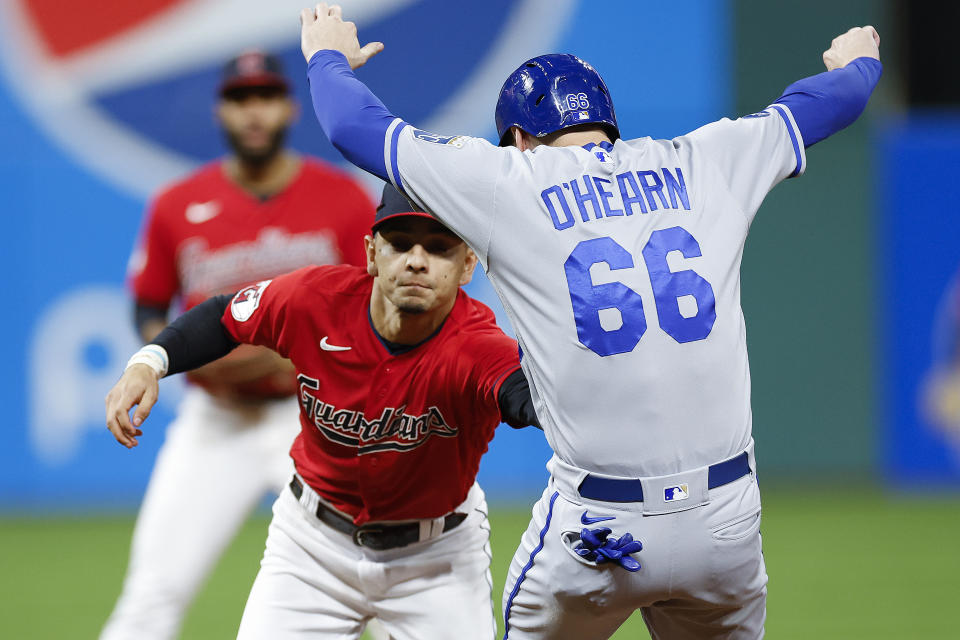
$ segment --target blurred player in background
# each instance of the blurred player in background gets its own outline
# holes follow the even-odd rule
[[[932,363],[922,386],[921,410],[925,418],[943,432],[952,444],[956,453],[960,456],[960,270],[953,277],[945,290],[937,309],[933,325]]]
[[[168,311],[176,299],[185,310],[210,297],[308,265],[365,264],[363,238],[372,223],[373,207],[359,184],[337,169],[285,149],[285,136],[298,111],[277,57],[251,50],[230,61],[225,67],[215,112],[232,152],[162,191],[151,204],[138,246],[131,259],[130,276],[137,330],[149,342],[167,323]],[[256,504],[270,491],[277,493],[288,482],[293,469],[288,451],[298,430],[296,382],[292,364],[269,349],[246,345],[196,371],[159,454],[135,528],[127,574],[120,597],[102,633],[101,639],[162,639],[176,636],[187,608],[220,555]]]
[[[246,287],[234,296],[216,296],[185,313],[134,356],[107,399],[107,425],[120,443],[131,448],[157,396],[159,377],[196,367],[226,354],[239,343],[266,345],[291,358],[299,374],[302,430],[291,450],[297,473],[276,502],[263,561],[244,612],[238,637],[253,640],[284,638],[357,638],[373,615],[396,640],[491,640],[495,629],[491,600],[489,528],[485,498],[476,480],[480,460],[501,419],[516,427],[537,423],[527,382],[520,368],[517,343],[496,326],[492,311],[459,289],[471,279],[477,258],[462,240],[430,216],[413,210],[394,188],[387,185],[371,236],[366,239],[367,268],[322,266],[306,268]],[[138,403],[132,422],[127,412]]]

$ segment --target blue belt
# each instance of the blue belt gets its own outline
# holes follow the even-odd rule
[[[585,498],[614,502],[640,502],[644,500],[641,480],[637,479],[606,478],[588,474],[578,487],[579,494]],[[748,454],[744,452],[738,456],[710,466],[708,470],[708,489],[713,489],[734,481],[751,472]]]

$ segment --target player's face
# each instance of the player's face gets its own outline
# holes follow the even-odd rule
[[[286,132],[296,115],[296,110],[293,102],[285,92],[277,88],[261,87],[253,87],[233,90],[222,97],[218,104],[217,115],[232,149],[242,161],[254,164],[267,162],[282,148]]]
[[[412,216],[391,221],[372,238],[368,236],[365,240],[368,260],[367,271],[377,279],[377,289],[391,304],[402,312],[417,314],[449,307],[455,298],[459,287],[470,282],[477,261],[476,256],[461,239],[434,220]]]

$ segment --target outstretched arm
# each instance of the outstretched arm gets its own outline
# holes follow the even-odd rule
[[[106,425],[119,443],[129,448],[137,445],[136,437],[142,435],[140,427],[149,414],[158,397],[158,381],[165,375],[186,371],[211,362],[228,354],[237,344],[227,332],[220,321],[233,296],[221,294],[189,310],[164,329],[156,338],[133,356],[122,376],[106,397]],[[134,406],[138,407],[131,419],[129,413]]]
[[[335,147],[352,163],[386,181],[391,181],[383,151],[386,132],[397,119],[369,89],[354,76],[353,71],[383,49],[383,43],[373,42],[360,48],[355,23],[343,21],[340,6],[321,3],[314,8],[301,10],[302,31],[301,36],[302,51],[308,64],[308,73],[314,110],[323,130]],[[395,127],[396,136],[402,127]]]
[[[846,127],[856,120],[862,112],[882,73],[882,66],[879,60],[879,36],[872,26],[854,27],[833,40],[829,49],[822,54],[827,71],[792,83],[775,102],[790,108],[806,148]]]

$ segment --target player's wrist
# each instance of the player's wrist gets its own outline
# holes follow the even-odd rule
[[[128,360],[125,371],[135,364],[143,364],[151,368],[157,375],[158,379],[165,376],[169,367],[169,356],[164,348],[155,344],[148,344],[143,347]]]
[[[308,77],[310,71],[313,67],[330,65],[334,68],[341,64],[341,68],[346,67],[352,70],[348,56],[342,51],[336,48],[326,47],[316,49],[312,49],[310,53],[304,52],[307,61],[308,71]]]

